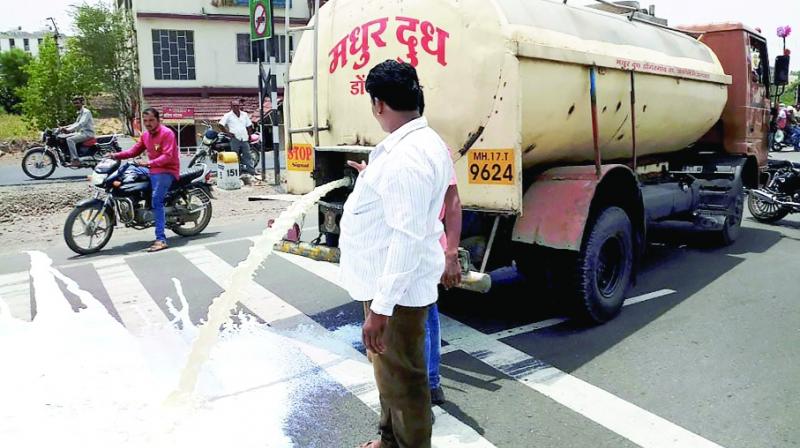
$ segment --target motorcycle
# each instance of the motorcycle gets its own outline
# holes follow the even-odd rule
[[[231,137],[226,133],[215,131],[211,125],[206,123],[207,128],[202,139],[202,144],[198,149],[188,166],[191,167],[198,163],[209,161],[216,165],[218,153],[230,151],[230,143]],[[258,167],[261,155],[260,146],[261,137],[259,133],[255,133],[250,136],[249,142],[251,158],[254,168]],[[240,158],[240,167],[243,171],[245,167]]]
[[[766,173],[768,178],[763,188],[748,191],[748,208],[755,219],[764,223],[775,223],[791,213],[800,213],[800,163],[783,160],[769,159]]]
[[[94,168],[102,159],[105,154],[121,151],[116,135],[102,135],[88,140],[80,144],[77,149],[80,165],[76,167],[68,165],[72,161],[66,139],[67,133],[59,132],[58,128],[44,130],[42,134],[42,146],[35,146],[26,151],[22,160],[22,169],[27,176],[33,179],[40,180],[45,179],[53,173],[58,165],[75,169],[84,168]]]
[[[772,151],[780,152],[787,147],[793,147],[794,151],[800,151],[800,125],[796,125],[776,130],[772,139]]]
[[[96,165],[89,181],[95,189],[94,195],[77,203],[66,219],[63,234],[67,246],[76,253],[83,255],[99,251],[108,243],[117,224],[140,230],[152,227],[156,221],[151,206],[151,187],[149,179],[149,170],[130,163],[109,159],[105,159]],[[208,182],[209,170],[207,164],[200,164],[180,174],[179,179],[173,183],[165,198],[166,224],[174,233],[185,237],[197,235],[208,226],[212,215],[211,186]]]

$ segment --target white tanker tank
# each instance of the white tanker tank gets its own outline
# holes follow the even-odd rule
[[[595,159],[590,91],[590,72],[594,66],[596,81],[598,144],[603,161],[631,158],[634,142],[638,156],[677,151],[699,140],[719,119],[727,100],[727,86],[730,82],[714,52],[694,38],[679,32],[617,15],[547,0],[397,0],[389,1],[332,0],[319,10],[318,100],[321,147],[373,146],[385,136],[372,116],[363,82],[370,68],[385,59],[398,59],[416,65],[426,98],[425,116],[451,148],[459,175],[461,194],[470,199],[470,189],[485,186],[470,181],[476,170],[464,155],[473,152],[472,158],[513,157],[516,163],[502,167],[495,199],[466,201],[482,207],[519,210],[520,187],[502,192],[504,172],[519,178],[522,170],[538,165],[589,163]],[[312,127],[313,91],[311,82],[292,83],[289,98],[292,128]],[[307,31],[300,40],[291,69],[291,78],[309,76],[313,70],[313,34]],[[289,171],[289,189],[299,193],[314,186],[307,173]],[[313,144],[310,133],[292,135],[293,144]],[[631,88],[635,91],[635,109],[631,105]]]

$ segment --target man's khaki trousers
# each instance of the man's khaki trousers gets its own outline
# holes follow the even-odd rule
[[[430,390],[428,384],[427,365],[424,350],[425,329],[428,307],[413,307],[395,306],[393,314],[389,319],[385,332],[384,342],[386,350],[383,354],[367,353],[372,362],[376,381],[380,396],[381,410],[379,426],[383,448],[431,448],[432,423]],[[365,317],[370,312],[369,307],[372,302],[364,302]]]

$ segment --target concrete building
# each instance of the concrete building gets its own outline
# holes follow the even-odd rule
[[[134,19],[138,53],[138,69],[140,75],[144,106],[169,111],[168,123],[180,128],[182,146],[196,145],[195,135],[205,129],[198,124],[203,121],[217,122],[229,108],[230,101],[235,98],[242,99],[246,112],[257,113],[258,81],[257,59],[260,54],[267,60],[274,55],[278,62],[274,69],[281,87],[286,66],[284,18],[288,12],[293,27],[306,25],[310,17],[309,1],[305,0],[273,0],[276,38],[269,42],[250,43],[248,0],[117,0],[117,5],[130,11]]]
[[[28,32],[19,29],[4,32],[0,32],[0,52],[8,51],[13,48],[19,49],[29,53],[34,57],[38,55],[39,48],[45,37],[53,33],[49,31]]]

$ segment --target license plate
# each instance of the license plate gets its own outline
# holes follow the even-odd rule
[[[468,183],[473,184],[498,185],[514,185],[516,173],[515,166],[515,162],[513,149],[476,149],[468,152]]]

